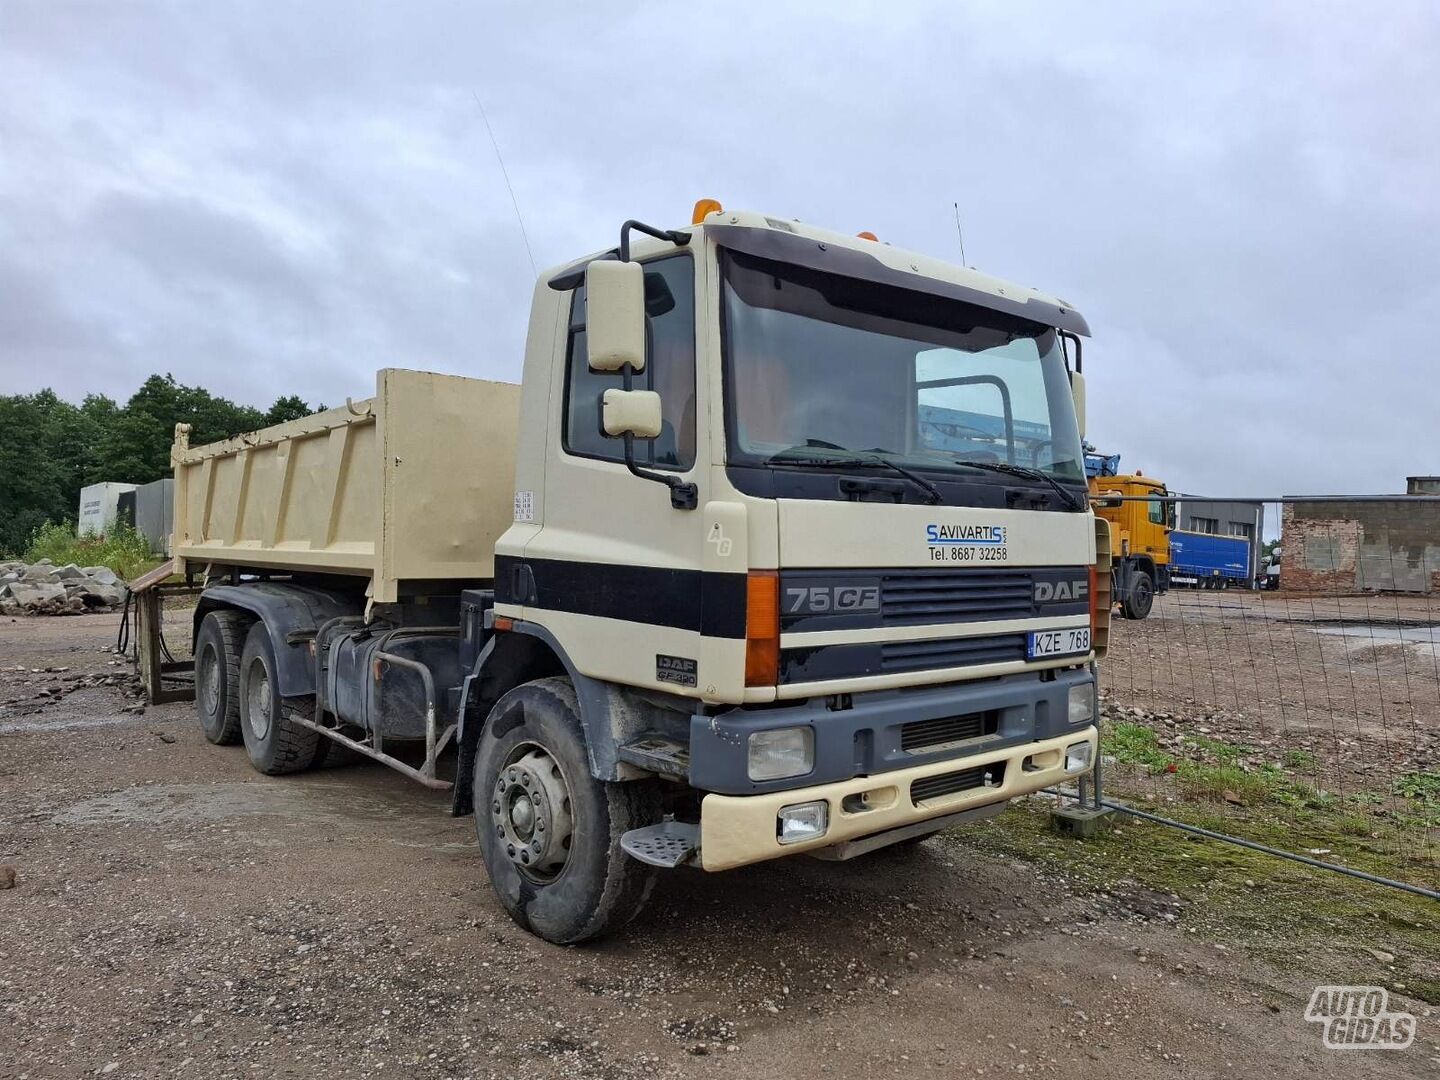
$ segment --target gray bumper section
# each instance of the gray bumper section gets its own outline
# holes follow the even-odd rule
[[[691,717],[689,784],[702,791],[739,795],[791,789],[951,759],[962,761],[968,755],[1062,735],[1072,727],[1068,722],[1068,696],[1072,686],[1094,686],[1089,669],[1059,670],[1053,679],[1043,681],[1039,672],[976,682],[853,695],[851,709],[832,709],[824,698],[791,706],[756,709],[737,708],[715,716]],[[753,732],[806,725],[814,731],[815,760],[812,772],[778,781],[755,782],[748,776],[748,741]],[[902,750],[901,729],[910,723],[995,710],[999,713],[998,730],[990,735],[925,750]],[[1088,719],[1074,727],[1083,728],[1094,721]]]

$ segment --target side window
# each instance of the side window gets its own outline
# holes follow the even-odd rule
[[[1153,499],[1148,501],[1148,520],[1152,523],[1162,525],[1166,524],[1165,504],[1157,499]]]
[[[655,440],[635,440],[635,456],[638,463],[685,471],[694,464],[696,402],[694,268],[690,255],[676,255],[645,263],[646,303],[651,333],[651,348],[646,370],[635,377],[632,386],[657,391],[662,399],[662,431]],[[585,289],[583,284],[573,292],[568,342],[564,449],[572,454],[622,462],[624,454],[623,440],[604,436],[600,424],[600,403],[603,390],[624,385],[620,373],[594,373],[588,369],[585,330]]]

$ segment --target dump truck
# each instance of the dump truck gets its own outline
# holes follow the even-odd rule
[[[397,369],[379,371],[372,397],[216,444],[192,447],[182,424],[173,447],[175,568],[202,588],[193,621],[196,710],[207,739],[243,744],[255,769],[274,776],[313,768],[338,746],[450,792],[452,813],[474,816],[480,855],[499,902],[522,927],[555,943],[589,940],[635,917],[659,872],[718,871],[801,853],[842,860],[996,814],[1013,799],[1088,772],[1096,756],[1096,665],[1109,629],[1109,529],[1088,508],[1081,448],[1084,318],[1067,302],[876,241],[703,201],[684,229],[624,222],[616,247],[545,272],[535,286],[519,385]],[[929,407],[948,411],[945,438],[926,428]]]
[[[1090,496],[1095,505],[1095,513],[1109,523],[1114,546],[1111,595],[1122,616],[1136,621],[1148,617],[1153,607],[1155,596],[1169,591],[1171,553],[1170,536],[1175,526],[1175,503],[1167,500],[1169,492],[1161,481],[1138,472],[1131,474],[1091,476],[1088,481]]]

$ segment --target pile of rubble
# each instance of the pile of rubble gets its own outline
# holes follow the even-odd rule
[[[126,586],[114,572],[103,566],[81,567],[71,564],[56,567],[48,558],[33,564],[13,561],[0,562],[0,615],[67,615],[114,610],[125,602]]]

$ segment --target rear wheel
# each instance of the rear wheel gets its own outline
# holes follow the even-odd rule
[[[218,745],[232,745],[241,741],[239,671],[249,618],[234,610],[217,610],[207,614],[202,621],[196,639],[194,661],[194,678],[197,715],[207,740]]]
[[[628,857],[620,846],[624,832],[660,820],[660,793],[655,781],[603,782],[592,777],[573,686],[564,678],[548,678],[528,683],[505,694],[491,711],[476,754],[474,780],[476,832],[493,888],[509,915],[525,929],[553,943],[573,944],[603,935],[628,923],[643,907],[654,884],[655,869]]]
[[[1153,607],[1154,595],[1154,583],[1148,571],[1137,571],[1131,578],[1129,590],[1122,604],[1122,613],[1129,619],[1138,620],[1146,618]]]
[[[262,622],[256,622],[249,630],[240,662],[240,689],[241,733],[252,763],[256,769],[269,775],[279,775],[307,769],[316,760],[319,733],[289,719],[285,712],[296,709],[297,703],[287,701],[279,696],[276,659],[268,632]]]

